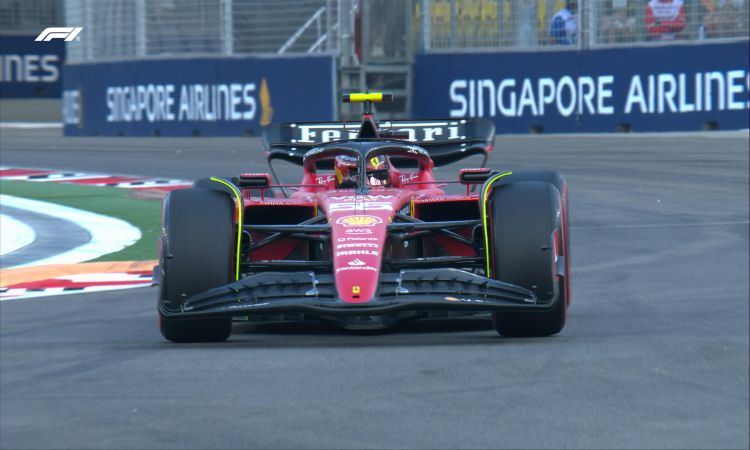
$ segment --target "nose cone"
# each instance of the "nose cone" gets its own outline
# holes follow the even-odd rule
[[[387,226],[393,219],[395,213],[408,198],[398,191],[388,191],[373,195],[359,195],[323,194],[319,200],[325,211],[332,228],[332,248],[334,277],[339,297],[347,303],[361,303],[369,301],[376,295],[387,235]]]
[[[335,214],[332,218],[332,238],[334,275],[339,297],[346,302],[359,303],[368,301],[376,294],[383,252],[383,245],[386,239],[386,228],[390,218],[387,214],[376,214]]]

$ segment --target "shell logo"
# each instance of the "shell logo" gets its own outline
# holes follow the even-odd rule
[[[370,227],[384,222],[378,217],[370,215],[353,215],[351,216],[347,216],[340,218],[336,221],[337,224],[342,225],[346,227],[354,227],[352,226],[361,227]]]

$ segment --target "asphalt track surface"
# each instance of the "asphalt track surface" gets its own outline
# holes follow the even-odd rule
[[[72,222],[44,214],[7,206],[2,206],[2,213],[7,215],[32,227],[36,234],[34,241],[29,245],[3,256],[0,262],[0,268],[5,268],[17,266],[40,260],[52,255],[67,252],[87,243],[90,239],[89,233],[82,227]]]
[[[323,325],[236,326],[229,343],[204,345],[177,345],[163,341],[156,328],[154,288],[3,302],[0,306],[0,448],[339,448],[343,447],[494,448],[748,448],[748,314],[748,232],[748,134],[735,132],[670,135],[548,136],[499,137],[490,165],[497,168],[551,168],[560,170],[570,182],[573,294],[568,324],[559,336],[536,339],[501,339],[487,322],[478,319],[407,324],[386,333],[354,334]],[[60,138],[58,131],[1,131],[0,160],[1,165],[189,178],[263,169],[258,139]]]

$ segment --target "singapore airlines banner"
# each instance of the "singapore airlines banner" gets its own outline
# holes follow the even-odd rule
[[[43,42],[35,41],[35,35],[1,35],[0,40],[0,98],[59,98],[61,89],[60,76],[60,71],[65,58],[65,44],[63,40],[54,40]]]
[[[335,73],[333,56],[306,56],[285,58],[242,57],[238,58],[205,58],[66,65],[63,74],[63,121],[66,135],[141,136],[238,136],[259,134],[262,126],[272,122],[332,120],[334,116],[334,92]]]
[[[750,70],[748,41],[735,43],[607,49],[583,51],[553,51],[526,53],[420,54],[415,62],[414,110],[418,118],[449,117],[485,117],[494,119],[498,133],[555,132],[577,132],[700,130],[706,128],[735,129],[748,128],[750,119]]]

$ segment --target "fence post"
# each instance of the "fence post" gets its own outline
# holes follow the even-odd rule
[[[339,32],[338,36],[339,44],[339,54],[342,67],[352,65],[353,58],[352,35],[352,23],[353,19],[351,16],[351,0],[339,0],[337,13],[339,26]]]
[[[421,44],[422,51],[428,51],[431,47],[431,4],[430,0],[422,0],[422,15],[421,19],[422,25],[422,34]]]
[[[146,9],[145,0],[136,0],[135,5],[135,21],[134,25],[135,31],[135,38],[136,56],[139,58],[146,56],[147,50],[147,45],[146,41],[147,37],[146,20]]]
[[[233,0],[221,0],[220,20],[222,41],[221,45],[223,54],[230,55],[234,53],[233,13]]]
[[[523,0],[516,3],[515,19],[516,23],[516,34],[517,44],[522,47],[531,47],[536,45],[538,41],[537,39],[535,26],[533,24],[535,21],[535,3],[527,0]]]
[[[454,50],[457,46],[457,15],[456,4],[455,0],[450,0],[450,47]]]
[[[496,46],[501,46],[505,44],[506,40],[507,33],[505,13],[504,0],[496,0],[496,6],[498,13],[497,21],[496,25],[498,30],[497,37]]]
[[[326,0],[326,10],[325,25],[324,27],[326,35],[325,44],[325,48],[326,52],[332,52],[332,41],[334,37],[334,29],[332,10],[333,4],[333,0]]]
[[[84,8],[84,19],[85,25],[83,26],[89,28],[87,33],[85,34],[86,38],[85,55],[84,60],[88,62],[94,60],[93,56],[94,39],[96,32],[96,27],[92,27],[88,24],[93,24],[93,15],[92,0],[84,0],[83,6]]]
[[[591,48],[595,43],[597,32],[595,29],[596,23],[596,0],[581,0],[581,5],[583,9],[579,12],[580,23],[579,42],[580,40],[579,47],[580,50]]]

